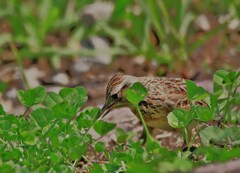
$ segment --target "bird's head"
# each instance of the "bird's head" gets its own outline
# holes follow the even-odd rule
[[[118,108],[131,106],[131,105],[126,98],[125,95],[127,88],[132,85],[135,81],[135,77],[127,75],[123,75],[122,73],[117,73],[111,78],[107,86],[106,93],[106,98],[105,103],[103,107],[101,112],[102,116],[103,117],[108,114],[111,110]]]

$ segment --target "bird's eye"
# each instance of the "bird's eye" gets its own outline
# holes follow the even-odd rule
[[[118,100],[118,96],[119,95],[116,94],[112,95],[112,99],[116,100],[117,98]]]

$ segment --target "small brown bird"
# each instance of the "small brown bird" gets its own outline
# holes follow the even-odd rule
[[[147,127],[158,128],[164,130],[170,131],[175,130],[168,124],[167,115],[175,108],[186,110],[190,109],[189,103],[187,99],[187,93],[186,89],[185,80],[180,78],[155,77],[136,77],[128,75],[124,75],[121,73],[116,73],[110,80],[107,86],[106,93],[106,99],[105,104],[102,109],[102,115],[103,117],[108,114],[111,110],[123,107],[128,107],[138,118],[138,114],[130,102],[126,99],[125,94],[127,88],[136,82],[142,83],[148,90],[148,94],[144,100],[139,103],[139,107],[146,123]],[[202,101],[197,104],[204,104]]]

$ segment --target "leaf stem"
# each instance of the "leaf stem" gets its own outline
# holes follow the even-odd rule
[[[147,139],[150,139],[150,141],[153,141],[148,129],[143,117],[143,116],[140,110],[138,105],[135,105],[135,107],[140,118],[142,123],[147,136]]]
[[[21,74],[23,79],[23,81],[25,85],[25,89],[30,89],[30,86],[26,76],[22,61],[22,58],[21,58],[19,53],[16,47],[15,43],[11,42],[9,42],[9,47],[10,45],[11,50],[14,55],[16,59],[16,61],[20,69]]]

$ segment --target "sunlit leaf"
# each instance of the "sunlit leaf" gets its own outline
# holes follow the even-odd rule
[[[188,111],[184,110],[176,109],[174,110],[168,114],[167,118],[168,120],[169,125],[175,128],[182,128],[187,126],[191,120],[190,116],[189,118],[188,115],[189,117]]]
[[[146,97],[148,92],[147,91],[147,90],[141,83],[137,82],[135,83],[130,87],[127,89],[126,93],[126,97],[130,103],[131,102],[133,105],[137,106],[136,105]]]
[[[56,118],[52,112],[48,109],[44,108],[37,108],[37,109],[31,112],[31,116],[33,117],[40,127],[42,127],[42,128],[46,126],[51,123],[52,120]]]
[[[40,103],[43,102],[46,96],[46,89],[42,86],[37,86],[39,87],[35,87],[35,88],[24,91],[25,90],[19,90],[18,93],[18,97],[20,101],[23,105],[27,107],[31,107],[32,106]]]
[[[208,95],[207,91],[202,87],[196,85],[193,81],[189,80],[186,80],[186,84],[187,90],[188,100],[197,101],[197,100],[201,100],[207,97]]]
[[[104,122],[106,121],[99,120],[93,127],[96,132],[100,135],[102,136],[106,134],[112,130],[116,127],[116,124],[112,123]]]

